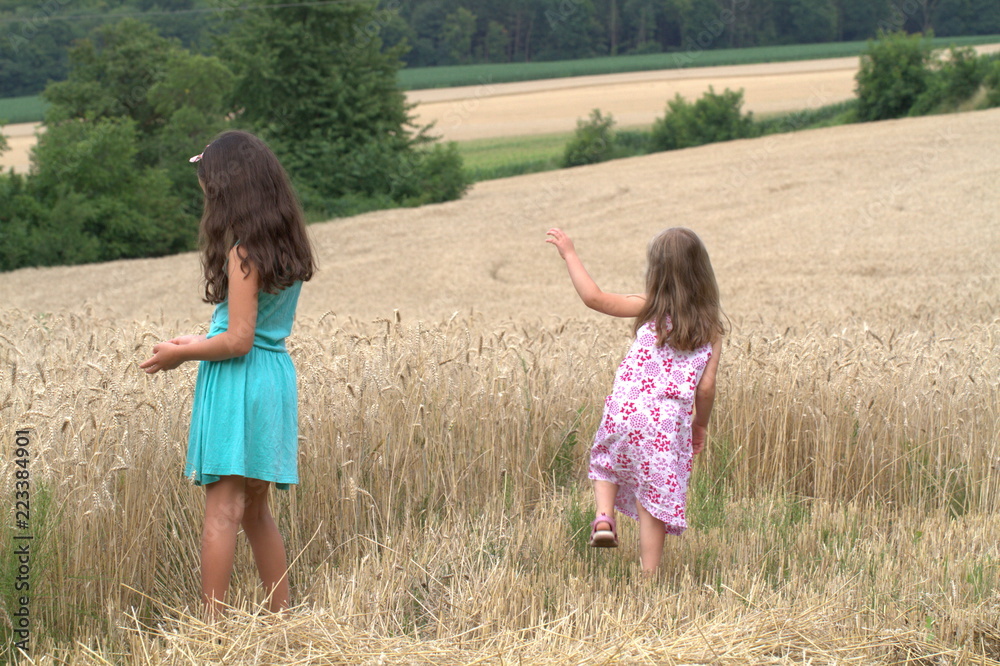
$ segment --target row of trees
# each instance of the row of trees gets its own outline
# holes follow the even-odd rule
[[[176,40],[161,36],[147,24],[131,19],[100,28],[72,49],[67,80],[50,84],[43,95],[51,103],[28,177],[10,173],[0,176],[0,271],[31,265],[70,264],[173,253],[195,248],[202,196],[189,157],[198,153],[222,128],[239,127],[254,131],[268,141],[289,172],[306,208],[328,216],[397,205],[414,205],[460,197],[467,185],[455,146],[427,148],[424,130],[411,124],[405,97],[396,86],[400,49],[383,50],[380,42],[352,43],[353,28],[372,19],[371,8],[356,4],[332,4],[289,11],[276,0],[231,30],[211,57],[191,52]]]
[[[212,49],[214,36],[224,33],[233,15],[214,11],[222,5],[214,0],[43,0],[34,3],[20,0],[0,0],[0,98],[39,94],[50,81],[64,80],[69,74],[69,53],[74,43],[91,35],[96,29],[116,23],[126,16],[139,15],[163,37],[175,40],[186,49],[207,55]]]
[[[725,48],[871,39],[882,31],[934,32],[940,36],[1000,33],[1000,4],[994,0],[513,0],[506,2],[474,0],[358,0],[359,10],[376,9],[361,23],[352,26],[352,39],[359,44],[376,37],[390,47],[405,44],[404,63],[413,67],[488,62],[573,59],[586,57],[676,50]],[[50,80],[62,80],[68,75],[68,45],[119,15],[139,14],[163,36],[177,39],[184,48],[205,55],[214,54],[220,39],[246,21],[260,17],[253,0],[53,0],[36,3],[0,0],[0,97],[35,94]],[[283,9],[294,14],[296,6]]]
[[[934,32],[941,36],[1000,33],[1000,5],[994,0],[518,0],[498,4],[487,0],[420,0],[383,3],[382,18],[383,36],[388,44],[406,41],[413,46],[405,61],[411,66],[566,59],[634,53],[645,53],[688,49],[694,44],[703,49],[864,40],[896,30]]]

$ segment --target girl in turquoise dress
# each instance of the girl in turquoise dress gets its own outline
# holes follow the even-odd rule
[[[210,617],[222,608],[232,573],[237,532],[241,525],[250,543],[267,596],[268,609],[275,612],[288,607],[287,559],[282,538],[269,509],[268,492],[272,482],[281,490],[297,482],[297,393],[295,369],[283,343],[290,331],[302,282],[310,279],[316,267],[300,207],[284,170],[270,149],[259,138],[242,131],[225,131],[194,159],[205,198],[200,230],[206,301],[216,305],[208,335],[185,335],[153,346],[153,355],[139,366],[148,373],[174,369],[185,361],[199,360],[185,475],[206,488],[206,512],[201,545],[202,598]]]

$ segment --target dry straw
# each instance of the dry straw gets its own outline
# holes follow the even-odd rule
[[[37,532],[33,596],[35,663],[127,664],[420,663],[873,663],[995,663],[1000,656],[998,591],[997,442],[1000,321],[993,320],[938,333],[895,332],[883,321],[778,333],[741,321],[727,341],[709,450],[696,464],[691,501],[694,528],[668,548],[660,580],[645,581],[638,575],[635,526],[625,523],[619,553],[592,553],[584,546],[591,508],[585,473],[587,446],[615,367],[629,340],[621,323],[570,320],[546,325],[456,317],[444,322],[300,320],[290,347],[300,378],[301,487],[275,496],[278,518],[295,561],[290,574],[298,606],[285,616],[269,619],[249,611],[261,600],[248,547],[240,547],[233,589],[245,595],[226,622],[209,627],[185,613],[196,601],[202,492],[180,477],[196,367],[149,378],[136,367],[152,342],[175,333],[176,323],[119,325],[84,314],[42,318],[9,309],[1,313],[0,362],[9,369],[0,388],[0,428],[32,427],[33,520]],[[4,487],[12,489],[13,467],[4,467]]]

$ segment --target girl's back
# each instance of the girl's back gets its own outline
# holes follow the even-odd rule
[[[649,322],[640,327],[630,349],[616,373],[616,381],[635,382],[635,396],[646,401],[676,400],[689,407],[693,401],[698,383],[712,353],[712,344],[708,343],[690,351],[678,351],[668,344],[657,345],[657,329]],[[669,317],[665,326],[670,327]]]
[[[650,322],[641,326],[631,347],[619,367],[611,393],[606,399],[601,424],[595,436],[591,456],[590,479],[614,483],[618,488],[615,505],[617,510],[634,518],[638,517],[636,501],[640,502],[650,514],[663,523],[668,533],[679,534],[687,527],[685,512],[687,481],[691,471],[693,406],[698,385],[712,355],[712,344],[707,344],[691,351],[680,351],[667,344],[657,345],[657,330]]]
[[[234,130],[221,133],[201,154],[192,158],[205,198],[200,230],[206,302],[216,304],[208,335],[184,335],[154,346],[154,356],[139,365],[148,373],[170,370],[187,361],[200,360],[191,417],[185,475],[206,488],[206,510],[202,536],[202,597],[210,617],[221,611],[231,578],[237,534],[241,527],[253,547],[254,559],[268,595],[267,607],[274,612],[289,607],[289,594],[285,545],[271,514],[267,497],[272,483],[279,489],[297,483],[297,383],[294,365],[285,348],[285,338],[290,334],[302,282],[311,279],[316,266],[301,210],[287,174],[266,144],[251,134]]]
[[[593,479],[597,512],[591,527],[590,546],[613,547],[618,545],[615,510],[639,519],[641,560],[645,573],[654,572],[661,560],[664,533],[680,534],[686,527],[686,491],[692,467],[691,458],[703,448],[715,394],[715,381],[723,332],[718,289],[705,246],[692,230],[681,228],[666,229],[649,243],[646,294],[616,294],[602,291],[586,271],[571,241],[561,229],[553,228],[547,234],[565,261],[576,292],[588,307],[612,316],[635,317],[635,339],[617,371],[611,394],[606,398],[602,420],[592,446],[589,478]]]
[[[284,341],[291,331],[295,312],[303,281],[297,281],[290,286],[274,294],[262,291],[258,293],[258,309],[254,341],[255,347],[276,351],[285,351]],[[228,300],[216,305],[208,335],[210,337],[228,329],[229,321]]]

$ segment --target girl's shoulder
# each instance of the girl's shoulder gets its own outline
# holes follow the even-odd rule
[[[640,326],[637,330],[637,334],[642,333],[650,333],[657,337],[660,333],[667,334],[672,330],[673,324],[670,315],[664,315],[663,319],[659,322],[652,320],[647,321]]]

